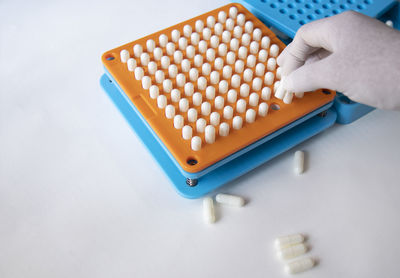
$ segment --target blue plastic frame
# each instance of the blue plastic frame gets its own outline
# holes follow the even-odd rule
[[[330,108],[324,117],[316,116],[306,116],[303,121],[300,121],[284,128],[272,136],[270,140],[258,145],[254,148],[227,162],[223,165],[208,172],[199,178],[197,186],[191,187],[186,184],[186,178],[179,169],[167,150],[162,143],[143,119],[134,106],[124,95],[110,78],[105,73],[100,80],[101,86],[123,115],[133,129],[161,167],[179,194],[187,198],[198,198],[203,196],[225,184],[239,177],[266,162],[333,125],[336,120],[336,111]],[[318,113],[322,111],[326,111],[332,103],[318,109]]]

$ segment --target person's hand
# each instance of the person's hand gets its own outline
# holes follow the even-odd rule
[[[279,56],[277,62],[282,68],[282,76],[286,76],[281,86],[288,91],[300,93],[323,88],[335,90],[343,93],[354,101],[385,109],[400,109],[400,32],[387,26],[382,22],[352,11],[348,11],[338,15],[312,22],[301,27],[293,40]]]

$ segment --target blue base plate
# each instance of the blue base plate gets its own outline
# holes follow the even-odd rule
[[[198,178],[198,185],[191,187],[186,184],[186,177],[177,166],[164,147],[157,139],[132,106],[105,73],[100,80],[101,85],[105,91],[120,111],[147,148],[164,171],[178,192],[178,193],[187,198],[198,198],[239,177],[284,152],[331,126],[335,123],[337,115],[334,109],[329,109],[324,117],[315,116],[302,121],[298,120],[299,124],[284,128],[285,132],[281,130],[276,132],[278,135],[272,136],[270,141],[265,142],[218,167]],[[315,111],[318,113],[324,111],[333,104],[331,103]]]

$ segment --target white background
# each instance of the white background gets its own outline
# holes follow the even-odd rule
[[[312,250],[309,254],[319,259],[319,266],[297,277],[398,277],[400,218],[400,112],[375,111],[350,125],[333,127],[297,147],[307,152],[307,172],[298,178],[292,174],[293,151],[289,151],[220,190],[245,196],[249,203],[242,209],[217,207],[218,220],[215,225],[203,224],[201,200],[188,200],[179,196],[117,110],[99,86],[99,79],[102,73],[101,54],[105,51],[228,3],[224,1],[86,1],[24,1],[3,1],[0,6],[0,278],[33,277],[255,277],[284,277],[282,264],[275,258],[272,243],[275,236],[296,232],[307,233]]]

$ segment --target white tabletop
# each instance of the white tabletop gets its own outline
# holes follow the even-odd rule
[[[350,125],[335,126],[296,147],[307,152],[307,169],[305,174],[297,177],[292,172],[293,151],[289,151],[225,187],[221,191],[245,196],[249,203],[242,209],[217,207],[218,221],[213,225],[203,224],[201,200],[186,200],[177,194],[155,162],[106,95],[99,86],[99,79],[103,71],[100,56],[104,51],[223,5],[226,1],[136,1],[42,1],[1,1],[0,9],[0,278],[33,277],[147,277],[261,277],[284,277],[282,264],[275,257],[272,241],[278,235],[298,232],[305,233],[312,248],[309,254],[319,259],[319,266],[297,277],[399,277],[398,266],[400,223],[400,116],[399,112],[375,111]]]

